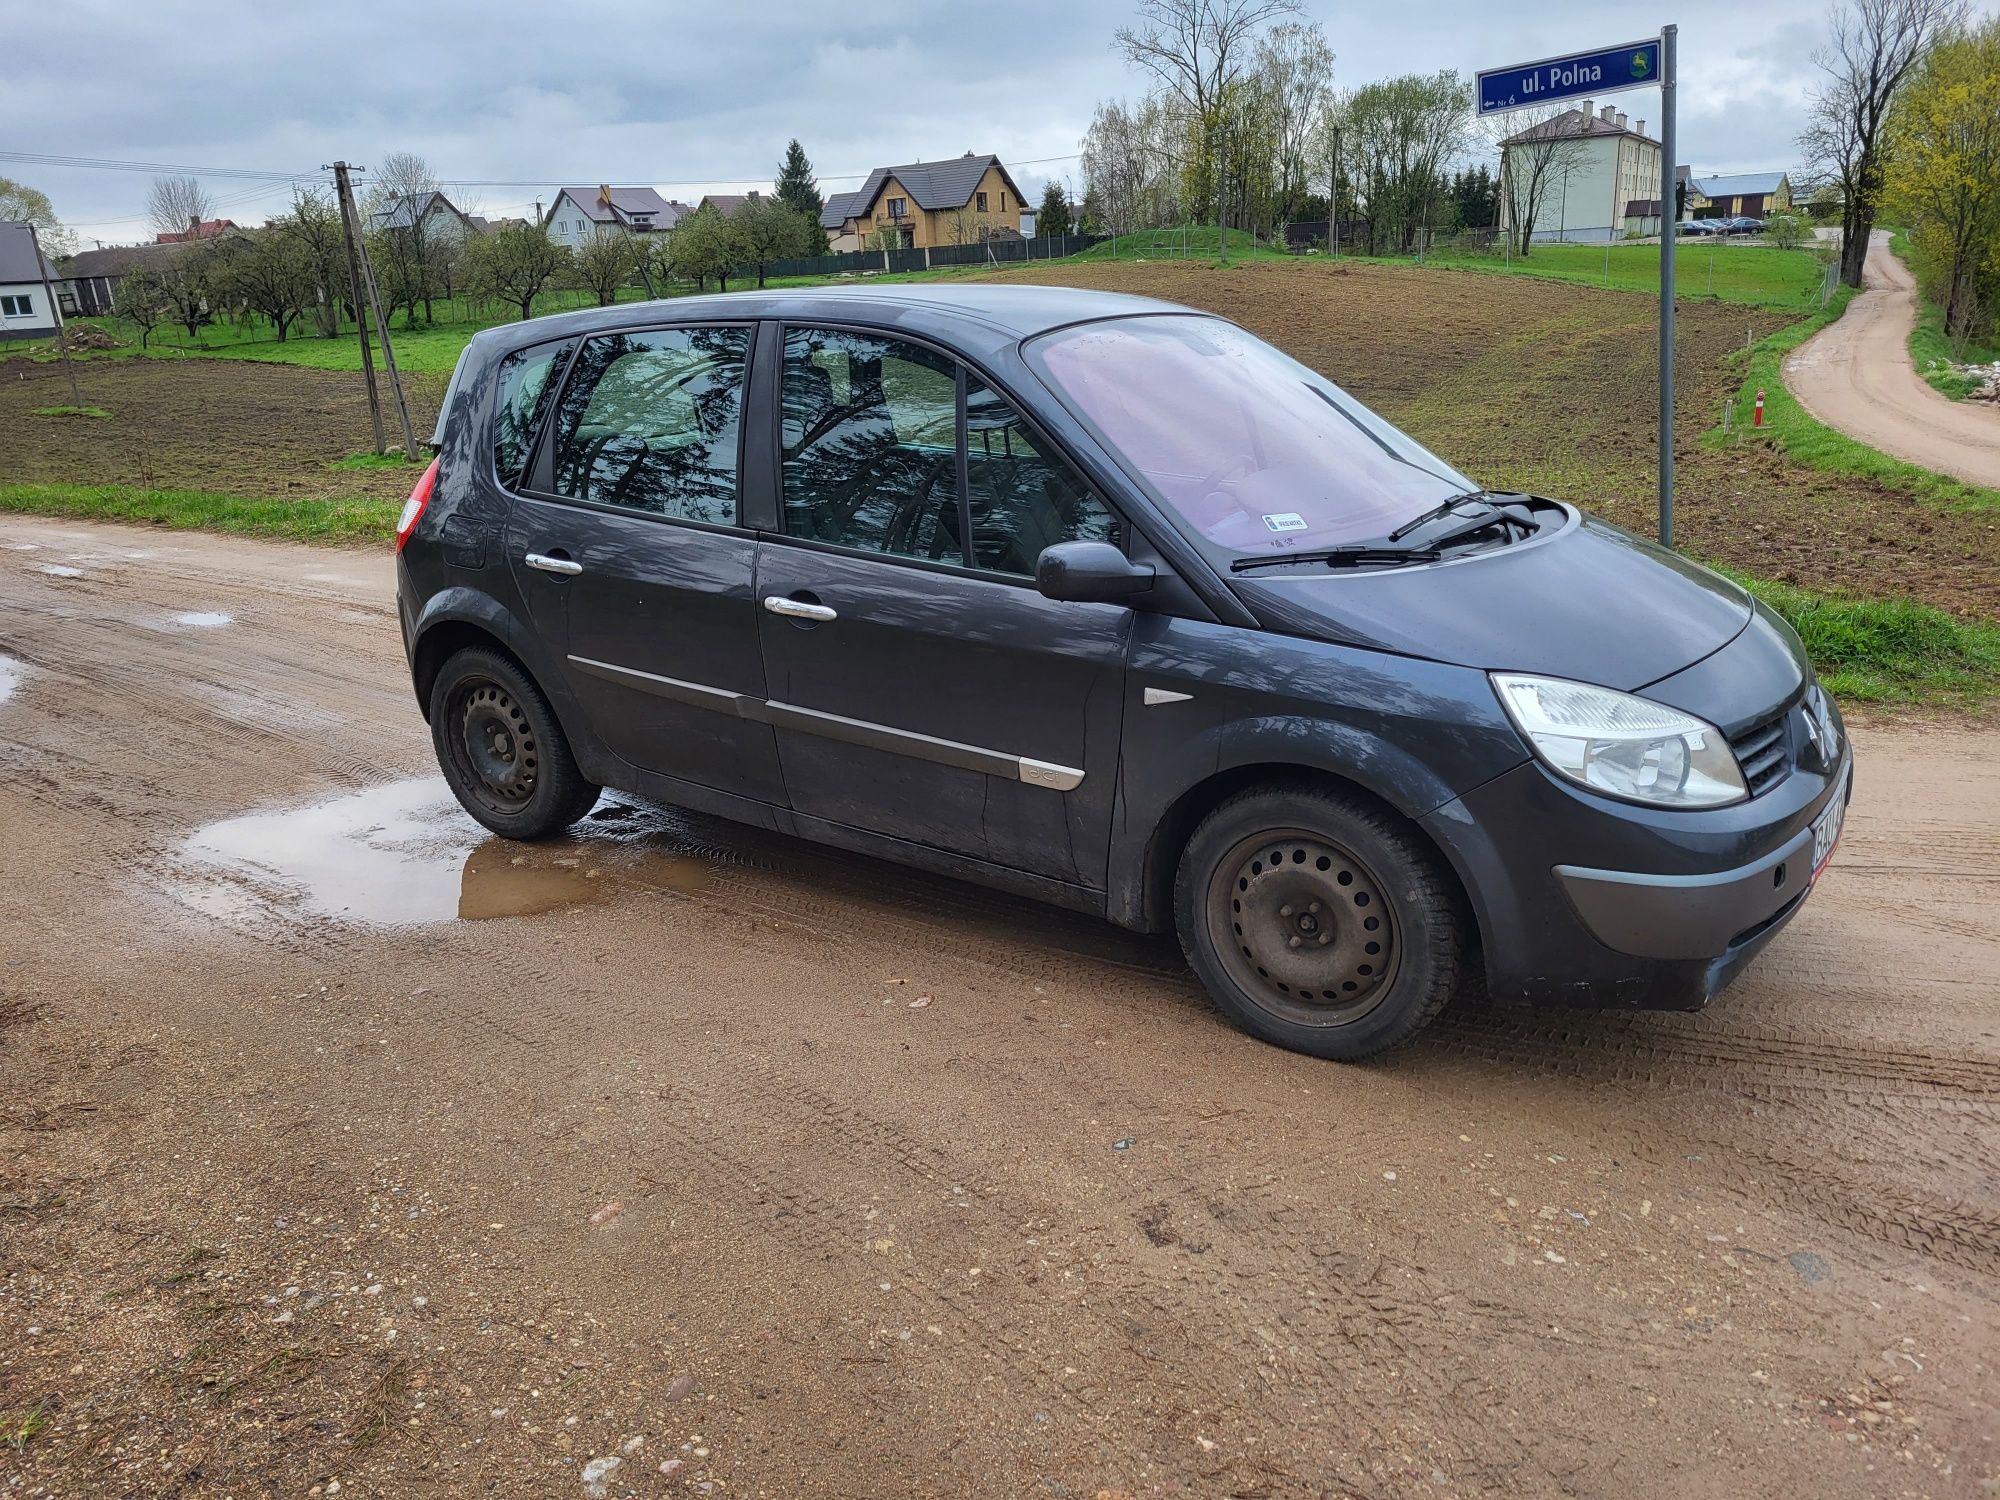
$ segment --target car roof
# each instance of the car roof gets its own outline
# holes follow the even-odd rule
[[[550,340],[688,320],[781,318],[861,322],[931,338],[969,354],[988,353],[1058,327],[1101,319],[1196,310],[1161,300],[1095,290],[1034,285],[947,285],[893,284],[761,290],[678,297],[540,317],[485,330],[474,336],[474,346],[489,357]]]

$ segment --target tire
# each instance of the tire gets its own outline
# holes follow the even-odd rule
[[[474,818],[494,833],[515,840],[538,840],[563,832],[592,809],[602,789],[583,778],[554,712],[534,681],[513,661],[489,649],[466,648],[449,657],[440,669],[430,692],[430,725],[439,763],[455,797]]]
[[[1474,983],[1472,928],[1456,884],[1433,850],[1399,817],[1359,798],[1312,787],[1257,787],[1238,793],[1217,806],[1194,830],[1180,858],[1174,897],[1177,930],[1187,960],[1218,1007],[1241,1029],[1273,1045],[1327,1059],[1359,1060],[1400,1044],[1427,1025],[1453,996]]]

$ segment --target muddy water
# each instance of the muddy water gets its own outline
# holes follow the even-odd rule
[[[181,626],[201,628],[214,628],[230,625],[233,621],[233,616],[227,612],[215,611],[197,611],[178,614],[174,618],[174,623]]]
[[[59,578],[72,579],[84,577],[83,569],[71,566],[59,564],[42,564],[37,566],[36,570],[46,575]]]
[[[6,702],[15,692],[24,674],[24,669],[21,663],[12,657],[0,655],[0,703]]]
[[[390,782],[309,805],[261,811],[222,820],[199,830],[185,842],[171,891],[185,907],[233,925],[252,925],[276,916],[303,916],[383,928],[524,916],[598,901],[622,885],[690,892],[705,888],[708,868],[699,860],[646,847],[653,821],[640,810],[610,804],[627,815],[584,824],[577,837],[531,846],[493,837],[463,813],[441,777]]]

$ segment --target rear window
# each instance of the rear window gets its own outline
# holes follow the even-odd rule
[[[1055,331],[1028,343],[1028,359],[1056,395],[1207,550],[1226,558],[1373,540],[1455,494],[1478,489],[1470,480],[1316,373],[1231,323],[1198,315],[1157,315],[1103,321]]]
[[[573,343],[557,342],[514,351],[502,360],[498,374],[493,433],[493,454],[496,475],[507,485],[517,483],[552,392],[551,376],[559,370]]]

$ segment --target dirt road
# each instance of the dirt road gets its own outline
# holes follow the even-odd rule
[[[1219,1023],[1165,944],[872,863],[614,801],[568,843],[527,849],[487,840],[444,799],[401,665],[384,556],[1,518],[0,555],[0,1424],[0,1495],[987,1496],[1978,1496],[2000,1477],[2000,919],[2000,769],[1974,733],[1860,726],[1856,811],[1824,889],[1742,983],[1702,1018],[1457,1014],[1392,1061],[1345,1069],[1262,1048]]]
[[[1861,442],[1913,464],[1975,484],[2000,488],[2000,411],[1986,403],[1952,401],[1926,383],[1915,371],[1906,344],[1918,314],[1914,279],[1905,264],[1890,251],[1888,231],[1873,230],[1864,269],[1864,288],[1838,320],[1786,357],[1782,373],[1787,387],[1815,418]]]

